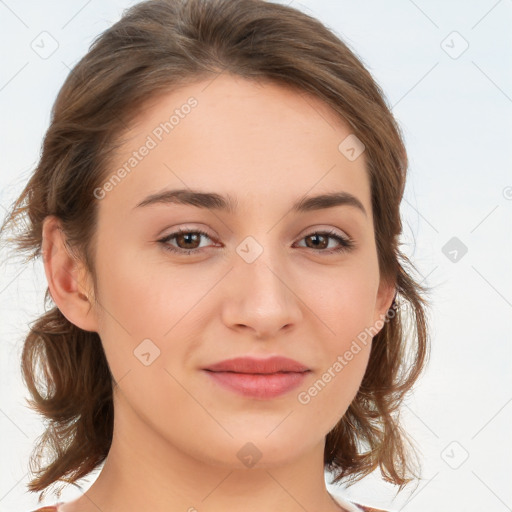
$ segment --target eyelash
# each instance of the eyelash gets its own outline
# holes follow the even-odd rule
[[[170,252],[188,256],[200,253],[205,248],[187,249],[182,249],[171,246],[168,242],[181,234],[198,234],[203,235],[212,240],[208,233],[199,229],[192,230],[190,229],[180,229],[158,240],[164,247],[164,249]],[[325,230],[323,231],[315,231],[304,236],[300,240],[315,235],[323,235],[337,240],[340,244],[338,248],[327,250],[320,250],[316,252],[325,253],[329,255],[338,253],[347,252],[355,246],[353,240],[347,237],[343,237],[333,230]]]

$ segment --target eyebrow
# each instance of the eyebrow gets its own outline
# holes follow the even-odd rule
[[[134,209],[151,205],[160,204],[181,204],[193,206],[200,208],[222,211],[232,214],[236,213],[238,204],[236,199],[229,195],[224,196],[213,192],[206,192],[190,189],[179,189],[175,190],[165,190],[149,195],[135,206]],[[338,206],[349,206],[354,207],[359,210],[367,217],[367,213],[362,203],[358,198],[347,192],[341,191],[312,196],[304,197],[293,204],[291,210],[296,213],[300,213],[330,208]]]

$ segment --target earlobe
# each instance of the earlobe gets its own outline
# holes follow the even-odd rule
[[[84,330],[97,332],[97,322],[95,311],[92,307],[92,296],[87,281],[87,274],[82,263],[76,257],[72,255],[65,243],[65,236],[59,220],[56,216],[48,216],[43,220],[42,237],[42,253],[45,272],[51,297],[61,312],[71,323]]]

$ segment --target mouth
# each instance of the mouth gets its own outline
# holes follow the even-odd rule
[[[281,371],[269,373],[252,373],[228,371],[215,371],[208,369],[204,369],[205,373],[217,384],[225,389],[245,397],[263,400],[267,400],[287,394],[303,383],[310,370],[298,371]]]
[[[218,362],[207,367],[206,370],[221,372],[229,372],[257,374],[267,374],[295,372],[296,373],[307,371],[309,368],[301,363],[292,359],[282,356],[274,356],[263,359],[250,356],[238,357]]]

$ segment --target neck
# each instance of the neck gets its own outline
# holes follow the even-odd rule
[[[282,512],[295,512],[314,511],[339,512],[341,508],[332,498],[325,486],[323,455],[325,440],[295,458],[287,459],[284,463],[264,462],[263,456],[255,468],[240,466],[240,460],[234,457],[232,464],[206,460],[201,453],[191,453],[178,448],[134,414],[130,406],[116,409],[113,440],[109,454],[99,475],[88,491],[78,500],[63,508],[61,512],[78,512],[122,510],[126,512],[149,509],[153,512],[186,511],[224,512],[228,510],[243,510],[247,512],[259,512],[265,510],[278,510]],[[232,441],[233,446],[244,445],[237,456],[256,454],[256,449],[246,442],[238,443]]]

